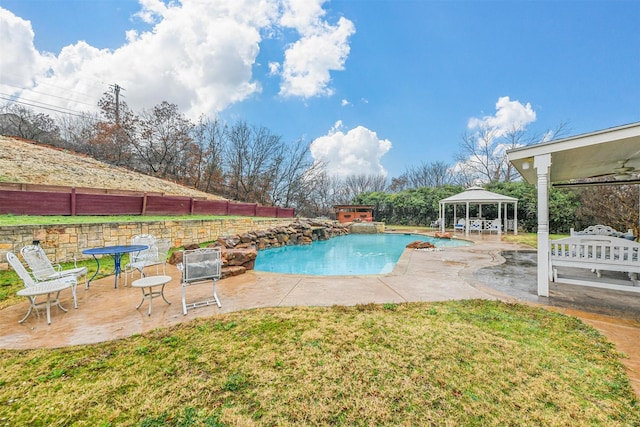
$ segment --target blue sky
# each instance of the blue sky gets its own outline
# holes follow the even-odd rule
[[[135,110],[149,108],[164,100],[177,104],[190,117],[216,114],[230,122],[240,119],[265,127],[291,141],[301,139],[312,144],[313,157],[327,162],[332,173],[385,173],[390,177],[398,176],[408,167],[439,160],[453,165],[463,132],[472,132],[481,124],[505,128],[518,124],[539,135],[567,121],[572,135],[640,121],[640,1],[553,1],[263,0],[181,1],[170,5],[157,0],[98,0],[94,1],[0,0],[0,82],[0,94],[76,111],[89,111],[112,82],[125,87],[125,99]]]

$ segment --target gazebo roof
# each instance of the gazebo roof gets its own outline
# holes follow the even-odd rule
[[[452,204],[453,203],[501,203],[499,202],[515,203],[519,199],[491,192],[477,186],[475,187],[471,187],[460,193],[441,200],[440,202]]]

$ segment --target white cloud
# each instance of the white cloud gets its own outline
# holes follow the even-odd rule
[[[280,95],[285,96],[298,96],[306,98],[323,95],[331,96],[335,91],[329,86],[331,77],[330,70],[342,70],[350,51],[349,37],[356,32],[353,23],[342,16],[336,25],[332,25],[321,19],[326,13],[322,8],[323,0],[312,2],[305,0],[289,0],[285,2],[285,10],[280,21],[283,26],[293,28],[301,35],[301,39],[289,45],[285,53],[285,58],[282,66]]]
[[[71,98],[70,91],[89,94],[93,106],[110,84],[116,83],[124,88],[124,100],[135,110],[151,107],[164,100],[176,104],[190,117],[221,111],[261,90],[261,85],[252,72],[263,38],[279,32],[282,27],[295,28],[300,39],[289,41],[282,65],[270,60],[269,71],[282,77],[281,95],[307,97],[330,94],[330,70],[342,70],[349,51],[348,38],[353,32],[353,25],[343,17],[335,27],[324,21],[323,0],[218,0],[214,1],[188,0],[165,2],[158,0],[140,0],[141,9],[134,17],[153,26],[149,31],[126,31],[126,44],[114,50],[101,50],[81,41],[65,47],[56,55],[38,52],[34,46],[34,35],[30,22],[21,19],[0,7],[0,42],[4,49],[0,61],[3,82],[35,91],[46,84],[48,93],[58,97],[56,103]],[[68,102],[60,107],[87,111],[87,98]],[[8,92],[5,85],[3,92],[22,95],[15,87]],[[44,97],[40,95],[40,102],[52,102]]]
[[[507,138],[502,140],[505,135],[515,132],[525,131],[528,125],[536,120],[536,114],[529,103],[523,104],[518,101],[511,101],[507,95],[499,98],[496,104],[496,114],[492,116],[484,116],[480,118],[472,117],[468,122],[468,129],[472,131],[471,137],[474,137],[477,148],[490,148],[492,159],[481,159],[472,155],[464,161],[456,163],[452,169],[454,173],[464,176],[470,181],[466,183],[477,185],[487,180],[486,174],[477,172],[487,170],[498,169],[500,160],[505,154],[507,149],[514,148],[514,142],[517,147],[518,143]]]
[[[381,158],[393,147],[389,140],[379,138],[376,133],[362,126],[358,126],[344,133],[342,129],[342,122],[338,121],[327,134],[314,140],[310,147],[311,154],[315,161],[324,163],[330,176],[344,177],[355,174],[376,175],[381,174],[386,176],[387,172],[381,164]]]
[[[493,116],[485,116],[482,118],[471,118],[468,123],[468,129],[490,129],[494,131],[496,137],[503,136],[508,132],[515,129],[524,129],[529,124],[536,120],[536,113],[532,108],[530,102],[524,105],[518,101],[511,101],[507,95],[499,98],[496,104],[496,114]]]
[[[39,54],[33,45],[34,35],[30,22],[16,16],[10,12],[0,7],[0,39],[2,47],[2,53],[0,56],[0,78],[1,82],[14,86],[22,87],[30,84],[33,74],[44,72],[44,65],[42,60],[44,55]],[[13,89],[2,88],[4,92],[13,91]]]
[[[346,106],[350,105],[350,102],[346,99],[342,99],[341,102],[341,106]]]

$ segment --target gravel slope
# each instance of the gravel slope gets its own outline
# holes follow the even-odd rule
[[[159,192],[171,195],[179,195],[191,197],[205,197],[209,199],[224,199],[221,197],[202,192],[177,184],[104,163],[87,156],[33,143],[25,140],[0,136],[0,182],[10,182],[111,189],[153,192]]]

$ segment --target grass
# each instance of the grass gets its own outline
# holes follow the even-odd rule
[[[502,240],[505,241],[519,243],[527,245],[533,248],[537,248],[537,233],[519,233],[518,235],[506,234],[502,234]],[[563,238],[569,236],[566,234],[550,234],[549,237],[552,240]]]
[[[639,407],[614,347],[593,329],[572,317],[522,305],[477,300],[456,302],[367,305],[352,307],[263,309],[219,315],[104,344],[49,350],[14,351],[0,350],[0,423],[7,425],[147,426],[300,425],[589,425],[630,426],[640,424]]]
[[[0,350],[0,425],[67,426],[159,426],[440,425],[583,425],[640,426],[640,405],[631,388],[618,352],[602,335],[576,318],[524,305],[476,300],[447,302],[298,308],[257,309],[204,318],[116,341],[94,345],[20,351]],[[0,272],[0,285],[14,281],[7,272]],[[10,303],[12,296],[6,297],[0,305]]]
[[[240,216],[191,215],[175,216],[155,216],[151,215],[147,216],[133,215],[105,216],[40,216],[18,215],[5,214],[0,216],[0,226],[40,225],[69,224],[79,224],[137,222],[144,221],[160,221],[211,220],[245,218]]]

